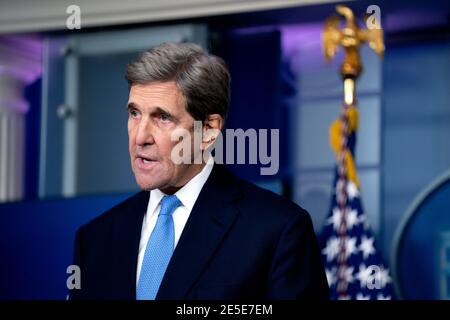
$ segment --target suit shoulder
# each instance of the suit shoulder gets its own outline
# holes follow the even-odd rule
[[[241,180],[243,189],[245,196],[245,202],[252,206],[254,212],[258,212],[259,215],[264,214],[273,215],[278,218],[282,217],[287,218],[293,218],[293,216],[298,215],[305,217],[309,217],[309,213],[302,207],[290,200],[271,191],[260,187],[248,181]]]

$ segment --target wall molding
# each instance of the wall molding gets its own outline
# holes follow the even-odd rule
[[[81,28],[110,25],[164,21],[178,19],[200,17],[215,15],[285,8],[336,2],[336,0],[181,0],[131,0],[127,1],[115,0],[104,1],[100,0],[43,0],[39,1],[15,0],[2,5],[0,12],[0,32],[4,33],[27,32],[58,30],[66,30],[66,21],[69,16],[66,12],[68,5],[77,4],[81,10]]]

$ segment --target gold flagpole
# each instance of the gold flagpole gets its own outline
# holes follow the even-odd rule
[[[339,16],[332,16],[326,20],[323,36],[323,44],[325,56],[328,61],[332,59],[341,45],[345,51],[345,57],[340,69],[344,87],[344,97],[342,115],[332,126],[331,143],[337,154],[338,181],[336,193],[337,205],[342,216],[338,230],[339,238],[339,251],[337,259],[338,264],[337,277],[337,290],[339,299],[345,299],[349,297],[347,289],[349,284],[347,274],[351,270],[347,264],[347,184],[352,182],[359,187],[359,183],[356,173],[353,157],[348,145],[348,133],[356,130],[357,124],[356,97],[356,81],[362,70],[362,66],[359,53],[359,47],[366,42],[382,57],[384,51],[383,32],[377,20],[370,29],[360,29],[351,9],[342,5],[338,5],[335,10],[346,19],[345,28],[339,29],[340,20]]]

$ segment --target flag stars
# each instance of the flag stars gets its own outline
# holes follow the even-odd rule
[[[389,270],[382,267],[380,269],[379,276],[379,280],[382,287],[384,288],[387,284],[392,282],[392,280],[390,276],[389,275]]]
[[[328,262],[332,261],[339,253],[340,249],[340,239],[336,237],[331,237],[327,242],[326,247],[322,250],[322,254],[326,255],[327,259]],[[342,240],[344,241],[345,255],[347,259],[350,255],[357,253],[357,248],[356,243],[357,239],[356,237],[352,237],[350,238],[346,237]]]
[[[333,211],[332,215],[328,218],[328,222],[329,224],[333,224],[333,228],[337,231],[338,230],[341,223],[342,217],[342,215],[340,211],[336,206],[334,209],[333,207]]]
[[[359,223],[359,220],[357,215],[357,211],[355,210],[350,210],[347,215],[346,224],[348,229],[352,229],[355,225]]]
[[[328,262],[333,260],[337,255],[339,252],[340,243],[339,238],[335,237],[331,237],[327,242],[326,246],[322,251],[323,254],[326,255],[327,259]]]
[[[347,258],[351,255],[355,253],[357,251],[356,244],[357,238],[355,237],[351,237],[353,238],[348,239],[345,244],[346,248],[346,256]]]
[[[364,260],[365,259],[367,259],[367,257],[375,253],[374,242],[374,238],[372,237],[369,238],[364,235],[363,235],[361,239],[361,243],[359,246],[360,251],[362,252]]]
[[[358,188],[354,182],[350,181],[347,183],[347,193],[350,200],[353,200],[354,198],[359,196],[359,192]]]
[[[361,289],[362,288],[366,288],[368,282],[372,276],[373,270],[372,272],[372,268],[365,268],[367,267],[363,264],[360,264],[359,268],[359,272],[356,274],[356,278],[359,280]]]
[[[342,216],[343,216],[341,211],[339,208],[335,207],[331,216],[327,219],[328,224],[333,224],[333,227],[335,231],[339,230],[339,228],[342,222]],[[346,221],[345,219],[346,224],[346,228],[350,230],[356,225],[361,222],[359,218],[358,219],[358,214],[356,210],[350,210],[350,208],[347,208]]]
[[[335,299],[347,299],[368,300],[377,299],[382,300],[391,299],[392,287],[392,280],[389,274],[389,269],[385,269],[375,247],[375,238],[371,231],[368,215],[362,211],[361,191],[357,183],[346,179],[347,172],[342,163],[338,163],[337,172],[335,177],[331,204],[332,206],[324,225],[322,249],[321,251],[324,263],[326,276],[331,292],[331,296]]]

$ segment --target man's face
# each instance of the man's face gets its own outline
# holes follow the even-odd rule
[[[188,130],[193,137],[193,126],[194,120],[185,107],[185,99],[174,81],[168,82],[157,82],[146,84],[137,84],[132,86],[129,93],[128,110],[128,125],[129,147],[132,168],[138,185],[145,190],[159,189],[170,192],[181,187],[200,171],[202,167],[192,164],[175,164],[171,159],[172,148],[179,142],[171,140],[172,133],[178,129]]]

